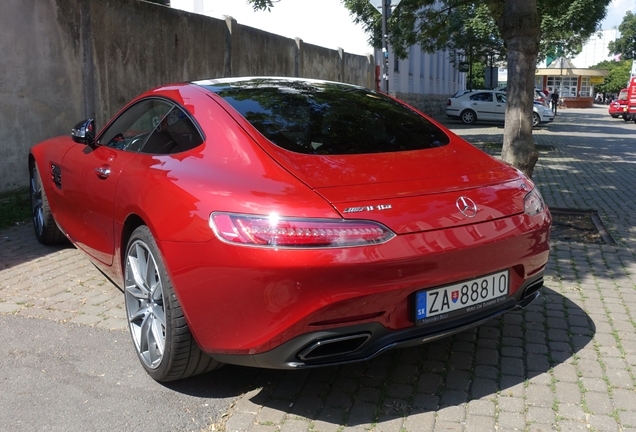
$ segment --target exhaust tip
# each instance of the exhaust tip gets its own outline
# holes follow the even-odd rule
[[[357,350],[372,336],[368,333],[359,334],[322,340],[313,343],[298,353],[298,358],[304,361],[336,356],[347,354]]]
[[[544,284],[544,282],[543,278],[541,278],[536,281],[527,287],[525,289],[522,294],[521,299],[522,300],[532,296],[542,288]]]

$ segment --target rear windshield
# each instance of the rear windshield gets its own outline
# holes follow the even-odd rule
[[[334,83],[263,79],[199,84],[220,95],[268,139],[280,147],[295,152],[307,154],[335,155],[395,152],[439,147],[449,143],[449,137],[439,128],[416,112],[385,96],[362,88]]]

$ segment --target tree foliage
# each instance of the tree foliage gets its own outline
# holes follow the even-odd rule
[[[618,28],[620,32],[621,36],[613,42],[610,42],[608,48],[612,54],[620,54],[622,60],[631,59],[636,59],[636,14],[634,14],[630,11],[627,12]]]
[[[573,0],[566,2],[559,0],[538,0],[538,10],[541,17],[541,40],[540,57],[544,58],[546,54],[560,50],[563,55],[570,58],[580,53],[585,42],[600,29],[599,24],[605,17],[610,0]]]
[[[487,58],[496,55],[502,58],[506,57],[506,47],[499,28],[506,0],[402,0],[389,19],[389,37],[393,50],[402,59],[408,54],[410,45],[419,44],[424,51],[431,52],[438,50],[466,50],[472,44],[478,57]],[[581,52],[583,44],[598,30],[598,25],[605,16],[607,7],[611,0],[571,0],[567,3],[560,0],[537,0],[537,9],[540,19],[540,36],[539,59],[556,52],[567,57],[571,57]],[[375,48],[381,48],[381,15],[369,0],[341,0],[350,12],[354,22],[362,24],[369,36],[369,41]],[[636,15],[628,11],[619,29],[624,36],[616,41],[617,53],[632,52],[632,59],[636,48]],[[277,0],[246,0],[256,10],[269,10]]]
[[[397,55],[404,57],[408,52],[408,46],[418,42],[424,51],[432,52],[440,49],[457,50],[472,44],[484,52],[478,53],[484,58],[495,54],[504,59],[506,55],[506,48],[497,23],[502,17],[504,0],[471,1],[467,0],[402,0],[390,18],[389,23],[390,42]],[[610,0],[574,0],[567,2],[556,0],[537,0],[537,9],[541,22],[539,58],[543,58],[549,53],[558,49],[564,56],[572,56],[578,54],[586,40],[597,30],[598,24],[604,17]],[[381,17],[368,0],[342,0],[344,5],[350,10],[355,22],[362,24],[371,36],[369,42],[380,48],[381,28]]]
[[[605,69],[609,69],[609,75],[605,79],[603,84],[595,85],[595,90],[604,93],[618,94],[620,90],[626,87],[630,77],[632,62],[632,60],[613,61],[604,61],[593,66],[591,68]]]
[[[247,0],[248,3],[252,4],[254,10],[266,10],[270,11],[273,6],[274,1],[275,2],[279,1],[281,0]]]

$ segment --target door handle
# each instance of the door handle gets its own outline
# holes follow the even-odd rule
[[[96,173],[99,178],[104,179],[108,178],[111,172],[111,170],[109,166],[105,165],[102,166],[94,169]]]

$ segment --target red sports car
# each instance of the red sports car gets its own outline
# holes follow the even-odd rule
[[[517,170],[483,153],[429,118],[394,99],[364,88],[331,82],[282,78],[242,78],[200,81],[159,87],[134,99],[98,133],[91,119],[77,125],[70,136],[53,138],[32,147],[29,158],[34,229],[38,239],[47,245],[68,238],[123,290],[131,337],[142,365],[155,380],[168,381],[207,371],[226,363],[269,368],[302,368],[366,360],[388,349],[416,345],[463,330],[530,303],[539,293],[548,256],[551,216],[536,186]]]
[[[608,108],[608,112],[611,117],[615,118],[622,117],[625,121],[629,120],[627,110],[628,112],[628,89],[623,89],[619,94],[618,98],[611,102]]]

